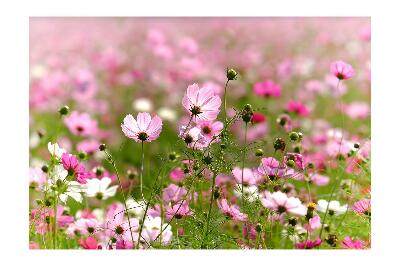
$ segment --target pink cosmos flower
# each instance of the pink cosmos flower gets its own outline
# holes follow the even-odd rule
[[[86,179],[91,175],[87,173],[84,166],[83,165],[79,163],[78,159],[74,155],[65,153],[61,156],[61,159],[64,169],[67,170],[69,175],[74,175],[76,179],[79,183],[84,184],[86,183]]]
[[[51,218],[49,217],[54,217],[54,210],[52,207],[51,209],[47,208],[40,209],[42,210],[36,209],[32,210],[31,215],[31,219],[34,220],[35,226],[36,226],[36,230],[38,234],[44,234],[50,230],[51,230],[50,226],[47,222],[47,220]],[[73,222],[74,218],[73,217],[68,215],[64,215],[64,206],[58,204],[56,216],[57,224],[59,228],[64,227],[68,225]]]
[[[365,102],[353,102],[351,103],[345,107],[345,113],[351,118],[355,120],[356,119],[367,119],[370,113],[370,106]]]
[[[354,76],[354,71],[351,65],[348,64],[342,61],[336,61],[332,63],[330,67],[330,72],[340,80],[345,80],[349,79]]]
[[[256,229],[256,225],[247,223],[243,225],[243,236],[251,240],[256,240],[257,234]]]
[[[366,198],[356,202],[352,207],[355,212],[359,214],[361,214],[370,215],[371,211],[370,210],[371,204],[371,200]]]
[[[279,161],[272,157],[267,157],[269,158],[262,158],[260,166],[258,167],[258,171],[261,175],[269,177],[272,181],[278,178],[286,178],[291,176],[295,173],[293,169],[285,167],[284,165],[280,165]]]
[[[302,103],[291,100],[287,104],[287,110],[290,112],[292,112],[304,117],[309,115],[310,111],[308,107]]]
[[[98,151],[100,143],[99,141],[95,140],[86,140],[79,142],[77,145],[77,150],[80,151],[90,154],[92,154],[97,151]]]
[[[320,186],[324,186],[328,184],[330,180],[330,178],[328,176],[322,175],[315,173],[313,174],[311,174],[309,178],[315,185]]]
[[[70,115],[64,118],[64,122],[70,131],[72,133],[76,135],[83,136],[95,136],[98,130],[97,121],[92,119],[88,113],[78,113],[77,111],[73,111]]]
[[[199,127],[195,127],[188,129],[184,126],[182,126],[179,133],[179,137],[181,137],[189,148],[201,150],[208,146],[209,142],[208,138],[207,138],[203,135],[201,130]]]
[[[46,174],[38,167],[34,167],[36,168],[29,168],[29,184],[31,188],[40,189],[46,182]]]
[[[361,240],[354,239],[354,241],[350,236],[346,236],[343,241],[341,246],[346,249],[364,249],[366,246],[365,242]]]
[[[257,169],[244,168],[243,171],[243,183],[246,185],[256,185],[262,182],[262,176],[258,173]],[[237,183],[240,184],[242,183],[242,169],[238,167],[235,167],[232,171],[232,173]]]
[[[164,202],[168,203],[171,202],[175,202],[175,203],[181,200],[187,192],[185,188],[183,187],[178,186],[174,184],[171,184],[163,190],[163,198]]]
[[[319,215],[314,215],[313,217],[309,219],[308,223],[304,225],[304,228],[309,231],[312,231],[316,229],[321,227],[321,221]]]
[[[168,221],[170,221],[176,212],[175,218],[177,219],[181,219],[183,217],[192,215],[192,211],[190,210],[189,205],[187,201],[184,201],[181,205],[181,202],[177,203],[171,207],[171,206],[168,207],[166,211],[166,216]]]
[[[139,113],[137,116],[137,120],[135,120],[131,114],[127,115],[124,119],[123,124],[121,124],[122,130],[127,137],[133,139],[137,142],[150,142],[158,138],[162,128],[162,120],[157,115],[151,118],[150,114],[145,112],[146,113]]]
[[[264,82],[255,83],[253,89],[255,94],[260,96],[269,97],[279,97],[281,94],[281,86],[275,83],[272,80],[268,80]]]
[[[216,119],[218,115],[220,110],[221,101],[220,97],[214,94],[214,90],[209,87],[201,88],[196,84],[188,86],[188,87],[182,101],[182,104],[190,115],[193,116],[194,122],[201,121],[211,121]]]
[[[197,125],[201,130],[202,135],[208,139],[210,141],[215,137],[220,134],[220,133],[223,128],[223,123],[219,121],[198,121]],[[214,141],[216,141],[215,138]]]
[[[305,240],[301,242],[295,244],[295,247],[298,249],[310,249],[314,248],[318,246],[322,243],[322,240],[319,238],[317,238],[317,239],[313,241],[311,240]]]
[[[296,215],[300,215],[302,216],[307,213],[307,209],[301,202],[298,198],[292,197],[288,198],[286,194],[279,191],[272,193],[266,191],[261,194],[261,202],[264,207],[274,210],[280,214],[284,213],[288,213]]]
[[[89,236],[89,237],[81,239],[79,243],[82,248],[87,249],[100,249],[102,248],[101,245],[98,245],[97,240],[95,237]]]
[[[298,153],[286,153],[285,157],[284,155],[284,160],[285,164],[286,164],[288,160],[293,160],[295,162],[295,166],[299,169],[304,170],[305,166],[305,164],[304,159],[302,155]]]
[[[230,207],[226,199],[223,199],[219,201],[218,200],[217,204],[220,210],[228,217],[234,219],[232,220],[241,221],[246,221],[247,219],[247,214],[241,213],[239,207],[233,203]]]
[[[170,172],[169,176],[172,181],[176,182],[180,182],[184,180],[185,176],[185,175],[182,169],[178,167],[179,168],[175,168]]]

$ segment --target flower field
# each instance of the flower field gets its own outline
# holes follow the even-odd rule
[[[29,249],[365,249],[371,248],[371,177],[370,164],[371,126],[370,111],[371,91],[370,42],[371,38],[370,19],[364,18],[298,18],[30,18],[29,55],[29,218]]]

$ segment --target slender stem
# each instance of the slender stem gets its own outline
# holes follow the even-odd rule
[[[201,245],[201,248],[205,248],[204,243],[208,235],[208,231],[210,220],[212,207],[214,199],[214,192],[215,188],[216,174],[217,173],[213,172],[212,187],[210,202],[207,218],[207,221],[205,229],[203,233],[203,237]]]
[[[145,211],[140,226],[138,238],[136,246],[137,249],[139,249],[139,246],[142,233],[144,223],[145,219],[146,218],[150,203],[150,200],[149,200],[146,205]]]
[[[105,149],[104,153],[105,152],[108,157],[108,158],[116,173],[117,179],[121,193],[123,197],[123,201],[125,209],[125,210],[129,210],[128,209],[126,202],[126,196],[123,190],[122,183],[121,183],[118,170],[115,164],[115,162],[111,155]],[[134,242],[133,233],[131,227],[130,216],[129,211],[126,211],[127,215],[129,228],[131,237],[132,245],[133,250],[134,248]]]
[[[245,121],[245,125],[244,142],[244,147],[242,160],[242,164],[241,181],[241,187],[242,205],[243,207],[245,203],[244,194],[244,185],[243,181],[244,175],[244,170],[246,154],[247,136],[248,123],[246,122]]]
[[[54,249],[58,248],[56,246],[57,230],[57,203],[58,205],[57,199],[57,195],[55,191],[54,198],[54,226],[53,243]]]
[[[144,201],[143,188],[143,180],[144,164],[144,143],[142,140],[141,145],[141,163],[140,180],[140,189],[142,198]]]
[[[227,117],[226,109],[227,103],[226,98],[227,92],[226,94],[228,84],[229,82],[229,78],[226,82],[224,89],[224,121],[223,119],[224,123],[224,128],[226,127]]]

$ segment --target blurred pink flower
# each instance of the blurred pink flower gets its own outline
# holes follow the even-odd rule
[[[201,121],[208,121],[215,120],[220,112],[219,108],[221,104],[221,100],[220,97],[214,94],[214,90],[209,87],[201,88],[196,84],[188,86],[188,87],[182,101],[182,104],[190,115],[193,116],[194,122]]]
[[[341,246],[346,249],[364,249],[366,246],[364,241],[360,240],[353,239],[349,236],[346,236],[343,241]]]
[[[221,199],[223,200],[217,201],[217,204],[220,210],[228,217],[232,218],[233,220],[240,221],[246,221],[247,219],[247,214],[241,213],[239,208],[238,206],[233,204],[234,205],[229,206],[227,200],[225,199]]]
[[[185,188],[183,187],[178,186],[174,184],[171,184],[163,190],[163,199],[165,203],[174,202],[176,203],[177,202],[181,200],[187,192]]]
[[[183,171],[181,168],[177,167],[177,168],[172,169],[169,175],[170,179],[175,182],[180,182],[184,180],[185,176],[184,172]]]
[[[81,239],[79,242],[80,246],[85,249],[101,249],[101,245],[98,246],[97,241],[98,240],[94,237],[90,236],[89,237]]]
[[[349,79],[354,76],[354,71],[351,65],[348,64],[342,61],[336,61],[331,64],[330,69],[331,74],[335,76],[340,80],[345,80]]]
[[[223,123],[219,121],[198,121],[197,124],[198,127],[200,127],[202,135],[206,137],[209,141],[213,140],[214,143],[218,139],[212,139],[217,136],[218,136],[223,128]]]
[[[182,203],[180,202],[173,205],[172,208],[170,205],[166,210],[166,217],[169,222],[175,214],[175,216],[176,219],[180,219],[183,217],[192,215],[192,211],[190,210],[189,205],[187,201],[185,201]]]
[[[370,113],[370,106],[365,102],[353,102],[344,107],[344,111],[350,118],[355,119],[367,119]]]
[[[281,94],[281,86],[275,83],[271,80],[268,80],[264,82],[259,82],[255,84],[254,85],[253,89],[255,94],[260,96],[269,97],[279,97]]]
[[[97,151],[98,151],[100,143],[99,141],[95,140],[86,140],[79,142],[77,145],[77,150],[80,151],[91,154]]]
[[[299,102],[298,102],[291,100],[287,103],[287,109],[290,113],[291,112],[295,113],[301,116],[308,116],[310,112],[309,108],[305,105]]]
[[[295,247],[298,249],[310,249],[314,248],[318,246],[322,243],[322,240],[319,238],[317,238],[317,239],[313,241],[311,240],[305,240],[301,242],[295,244]]]
[[[145,112],[146,113],[139,113],[137,116],[137,120],[135,120],[131,114],[127,115],[124,119],[123,124],[121,124],[122,130],[126,137],[133,139],[137,142],[150,142],[158,138],[162,128],[162,121],[157,115],[151,118],[150,114]]]
[[[258,173],[257,169],[244,168],[243,171],[243,183],[246,185],[255,185],[261,182],[262,180],[262,176]],[[242,169],[238,167],[235,167],[232,171],[232,173],[237,183],[240,184],[242,183]]]
[[[80,113],[76,111],[73,111],[70,115],[64,118],[64,122],[70,131],[72,133],[76,135],[85,136],[95,136],[98,130],[97,121],[92,119],[88,113]]]

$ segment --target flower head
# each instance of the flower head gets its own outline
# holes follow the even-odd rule
[[[293,197],[289,197],[284,193],[280,191],[275,192],[271,194],[270,192],[266,191],[261,194],[261,202],[264,207],[274,210],[280,214],[287,213],[304,216],[307,212],[307,209],[301,202],[298,198]]]
[[[137,116],[137,120],[135,120],[131,114],[127,115],[124,119],[123,124],[121,124],[122,130],[127,137],[133,139],[137,142],[150,142],[158,138],[162,128],[162,121],[157,115],[152,118],[149,113],[139,113]]]
[[[347,236],[348,237],[345,237],[342,243],[342,247],[346,249],[362,249],[366,247],[365,242],[361,240],[353,239],[351,237]]]
[[[217,204],[220,210],[228,217],[232,218],[233,220],[240,221],[246,221],[248,216],[246,215],[248,214],[241,213],[239,208],[238,206],[233,204],[230,207],[226,199],[222,199],[222,200],[217,202]]]
[[[352,208],[356,213],[361,214],[370,215],[371,211],[370,209],[371,205],[371,200],[366,198],[359,201],[358,201],[354,204]]]
[[[339,201],[334,200],[329,202],[325,200],[321,199],[323,200],[318,200],[317,210],[324,213],[328,211],[329,214],[335,215],[339,215],[345,213],[347,209],[347,204],[341,206]],[[328,205],[329,203],[329,207]]]
[[[100,200],[104,200],[115,195],[117,190],[117,185],[109,187],[110,183],[112,182],[110,178],[106,177],[105,177],[101,179],[94,178],[90,179],[87,180],[87,182],[85,192],[87,197],[95,197]]]
[[[94,136],[97,132],[98,130],[97,121],[92,119],[88,113],[78,113],[77,111],[73,111],[70,115],[64,118],[64,122],[68,128],[73,134],[81,136]]]
[[[188,112],[193,118],[195,122],[200,121],[211,121],[216,119],[219,113],[219,108],[221,104],[221,100],[219,96],[215,95],[213,89],[208,87],[202,88],[198,88],[200,87],[196,84],[188,86],[188,87],[182,101],[182,104]]]
[[[279,97],[281,94],[281,86],[277,84],[270,80],[266,80],[268,81],[256,83],[253,88],[255,94],[260,96],[269,97]]]
[[[351,65],[346,63],[342,61],[336,61],[332,63],[330,67],[330,72],[340,80],[344,80],[349,79],[354,76],[354,71]]]

